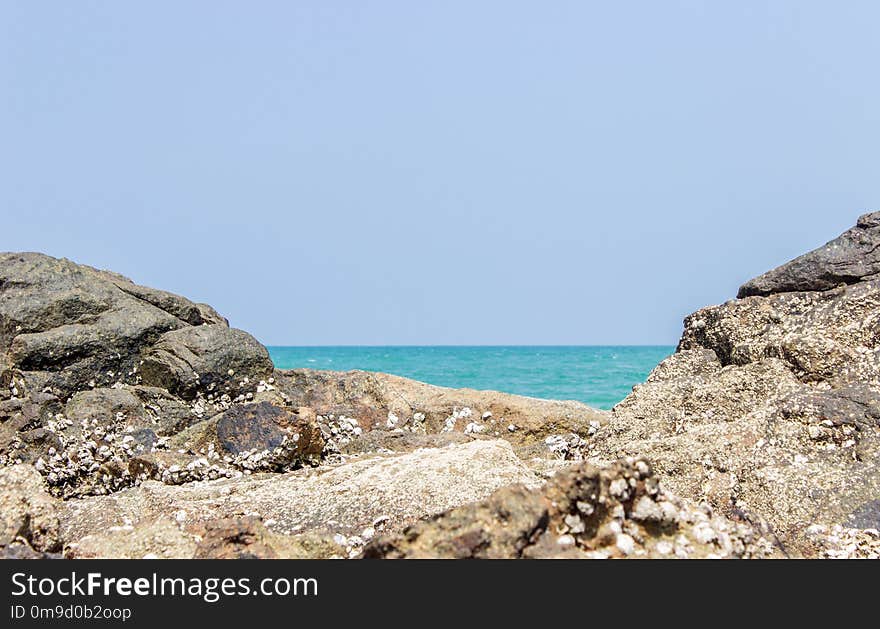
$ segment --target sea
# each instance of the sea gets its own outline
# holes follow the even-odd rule
[[[546,399],[580,401],[598,409],[609,409],[628,395],[634,385],[643,382],[652,369],[676,349],[672,346],[385,346],[380,347],[276,346],[267,348],[274,363],[280,369],[306,368],[328,370],[361,370],[389,373],[444,387],[492,390]]]

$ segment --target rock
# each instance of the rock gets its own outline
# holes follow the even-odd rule
[[[233,454],[239,454],[247,451],[273,449],[280,446],[284,442],[285,435],[282,431],[280,425],[285,415],[289,416],[284,410],[265,402],[260,403],[234,407],[220,415],[217,422],[216,429],[219,443],[223,449]]]
[[[209,521],[203,525],[204,533],[195,552],[194,559],[271,559],[278,558],[278,554],[268,541],[269,533],[257,517],[246,517],[244,518],[231,518]]]
[[[272,377],[274,367],[265,348],[250,335],[243,331],[219,325],[206,325],[175,330],[164,334],[155,344],[145,352],[140,370],[141,377],[144,384],[163,388],[186,399],[193,399],[198,392],[222,394],[228,394],[234,397],[243,391],[255,389],[260,380],[266,380]]]
[[[437,433],[427,434],[399,431],[373,430],[356,437],[340,447],[341,452],[345,454],[371,453],[378,452],[411,452],[415,450],[426,448],[438,448],[456,444],[462,444],[471,442],[472,438],[460,432]]]
[[[199,537],[195,533],[186,531],[171,517],[161,517],[153,520],[140,521],[136,527],[123,522],[95,532],[65,546],[63,554],[66,559],[141,559],[145,558],[178,559],[192,558],[198,545]]]
[[[608,414],[578,402],[544,400],[496,392],[438,387],[392,375],[359,371],[337,372],[298,369],[286,371],[276,371],[276,386],[292,406],[311,407],[320,417],[353,417],[366,435],[371,432],[428,434],[463,433],[471,426],[470,434],[506,439],[519,448],[543,443],[548,435],[563,433],[575,433],[587,437],[594,425],[607,422]],[[369,448],[386,437],[376,436],[358,442]],[[349,440],[339,446],[352,451]]]
[[[30,560],[35,559],[59,559],[63,556],[59,553],[49,553],[39,552],[34,550],[28,546],[23,544],[15,544],[15,545],[4,547],[0,547],[0,559],[19,560],[26,559]]]
[[[134,382],[141,350],[149,346],[166,331],[208,323],[220,324],[221,318],[208,308],[196,305],[181,297],[135,285],[125,278],[68,261],[34,253],[0,253],[0,353],[5,353],[8,367],[18,372],[26,392],[38,392],[47,387],[61,397],[95,386],[108,386],[120,381]]]
[[[140,400],[143,411],[143,416],[149,420],[146,425],[154,430],[157,435],[164,436],[174,435],[202,420],[205,414],[212,414],[206,409],[202,412],[202,417],[188,404],[175,397],[165,390],[157,387],[141,386],[135,386],[130,389]]]
[[[13,398],[0,402],[0,460],[4,459],[8,462],[33,463],[46,454],[51,447],[57,448],[60,444],[57,436],[43,428],[49,419],[62,408],[59,400],[53,395],[45,393],[37,393],[27,398]]]
[[[300,470],[283,474],[261,475],[172,486],[151,481],[105,496],[67,500],[62,518],[64,538],[73,541],[129,522],[133,527],[165,517],[189,526],[219,518],[259,515],[270,532],[287,535],[312,530],[355,536],[378,520],[389,528],[397,527],[457,505],[482,499],[498,488],[515,483],[534,485],[539,481],[514,454],[510,445],[503,441],[476,441],[439,449],[427,449],[397,456],[375,457],[346,463],[336,467]]]
[[[98,388],[75,393],[69,400],[64,409],[64,414],[66,418],[72,421],[74,425],[79,426],[84,422],[90,422],[95,421],[97,426],[108,427],[121,420],[132,425],[138,425],[143,424],[145,420],[143,407],[140,400],[131,389],[121,388]]]
[[[42,478],[32,465],[14,465],[0,468],[0,547],[9,548],[17,544],[25,544],[35,551],[53,553],[61,550],[62,542],[59,531],[58,504],[46,491]]]
[[[776,293],[810,291],[825,291],[843,284],[853,284],[880,273],[880,211],[860,216],[856,226],[825,245],[765,274],[749,281],[740,288],[738,297],[743,298],[757,295],[764,296]]]
[[[625,558],[629,557],[650,558],[764,557],[772,548],[747,525],[715,517],[661,490],[648,464],[631,458],[601,469],[583,462],[560,472],[540,490],[514,486],[501,489],[485,500],[456,508],[409,527],[401,533],[380,536],[369,543],[362,554],[366,558]]]
[[[257,402],[237,405],[178,434],[170,440],[169,444],[173,451],[184,451],[216,459],[221,458],[235,468],[253,471],[286,471],[304,464],[318,464],[324,451],[325,443],[322,431],[313,414],[301,412],[306,409],[282,408],[266,402]]]
[[[880,213],[860,218],[858,226],[824,248],[753,280],[741,290],[742,298],[698,311],[685,319],[685,329],[675,355],[660,364],[646,381],[612,411],[612,420],[591,440],[593,460],[611,461],[623,455],[649,458],[663,484],[678,495],[697,502],[705,500],[720,513],[748,521],[791,556],[823,557],[829,545],[808,532],[816,528],[857,527],[871,522],[861,517],[880,496],[880,349],[876,332],[880,327],[880,280],[873,278],[876,263],[873,240],[880,237]]]
[[[281,535],[270,532],[257,517],[247,516],[211,520],[188,527],[173,517],[161,517],[155,520],[141,521],[135,526],[123,524],[86,536],[64,548],[64,557],[70,559],[96,558],[133,559],[153,558],[166,559],[242,559],[246,558],[319,559],[341,558],[347,556],[346,550],[333,541],[332,536],[315,533],[300,535]]]
[[[347,552],[329,537],[318,534],[295,536],[273,534],[263,524],[259,518],[249,517],[220,519],[207,522],[199,528],[201,539],[192,558],[201,559],[318,559],[341,558],[347,556]]]
[[[782,359],[798,379],[810,383],[872,382],[880,379],[880,361],[875,351],[875,330],[880,324],[880,280],[871,280],[829,291],[773,294],[767,297],[752,297],[703,309],[685,318],[685,329],[679,344],[679,350],[713,350],[722,365],[745,365],[768,357]]]

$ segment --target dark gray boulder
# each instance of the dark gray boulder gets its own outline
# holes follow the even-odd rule
[[[163,334],[157,342],[145,352],[139,372],[144,384],[163,388],[186,399],[192,399],[199,391],[236,394],[242,389],[252,388],[261,380],[267,380],[272,377],[274,366],[265,347],[245,331],[218,325],[209,325],[179,329]]]
[[[3,373],[17,372],[28,393],[47,389],[62,397],[87,388],[134,381],[141,351],[155,342],[165,332],[195,325],[225,325],[225,320],[212,309],[166,292],[139,286],[122,276],[37,253],[1,253],[0,258],[0,354],[5,354]]]
[[[777,293],[804,291],[825,291],[843,284],[853,284],[880,273],[880,211],[860,216],[857,225],[826,245],[801,256],[746,283],[739,289],[738,298],[760,295],[764,296]]]
[[[118,274],[35,253],[1,253],[0,258],[0,466],[30,462],[44,478],[52,494],[64,497],[113,492],[137,481],[128,464],[136,457],[168,457],[167,440],[253,396],[261,379],[270,379],[274,369],[267,351],[250,334],[228,328],[228,322],[212,308],[170,293],[138,285]],[[222,476],[231,473],[223,460],[204,465],[195,453],[174,453],[177,459],[157,471],[157,477],[174,482]]]

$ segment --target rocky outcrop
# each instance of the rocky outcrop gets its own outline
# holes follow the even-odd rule
[[[711,510],[696,508],[663,491],[645,460],[620,460],[604,469],[583,463],[560,472],[541,489],[514,486],[501,489],[485,501],[457,508],[419,523],[399,534],[385,535],[371,541],[362,553],[365,558],[571,558],[727,558],[762,557],[773,551],[748,525],[712,516]]]
[[[208,482],[195,482],[173,486],[152,481],[106,496],[67,500],[61,517],[63,539],[82,547],[82,538],[105,535],[107,531],[116,531],[116,543],[129,547],[128,535],[139,535],[159,522],[174,522],[179,530],[189,530],[218,518],[258,516],[269,531],[283,536],[312,531],[333,533],[349,551],[358,549],[376,529],[401,527],[425,516],[486,497],[498,488],[517,483],[534,486],[540,481],[515,455],[509,443],[497,441],[479,441],[438,449],[427,449],[396,456],[374,457],[337,466],[301,470],[284,474],[260,475]],[[170,547],[181,547],[185,555],[192,548],[179,542],[180,534],[167,531]]]
[[[226,328],[228,324],[213,309],[165,292],[138,286],[121,276],[36,253],[0,253],[0,352],[6,354],[8,368],[18,373],[17,382],[27,392],[39,392],[47,389],[61,398],[79,390],[135,380],[142,351],[154,344],[164,333],[188,327],[208,325]]]
[[[878,510],[870,508],[880,499],[880,365],[878,361],[880,318],[880,282],[875,278],[874,241],[880,237],[880,213],[861,217],[857,227],[822,248],[744,285],[740,293],[743,298],[698,311],[687,318],[677,353],[659,365],[647,380],[613,410],[612,421],[590,440],[597,460],[612,460],[619,456],[643,456],[651,460],[664,484],[676,493],[696,501],[705,500],[722,514],[751,521],[790,555],[824,556],[826,544],[816,530],[880,528]]]
[[[786,264],[749,281],[741,287],[738,294],[739,298],[759,295],[763,296],[785,292],[825,291],[844,284],[854,284],[880,273],[880,213],[870,213],[860,217],[855,227],[820,248],[801,256]]]

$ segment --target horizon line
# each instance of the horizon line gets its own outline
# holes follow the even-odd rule
[[[414,348],[433,348],[437,347],[460,348],[507,348],[511,347],[522,348],[596,348],[627,347],[660,348],[675,347],[678,343],[668,344],[651,343],[623,344],[520,344],[336,344],[332,345],[316,344],[288,345],[268,344],[264,347],[285,348]]]

